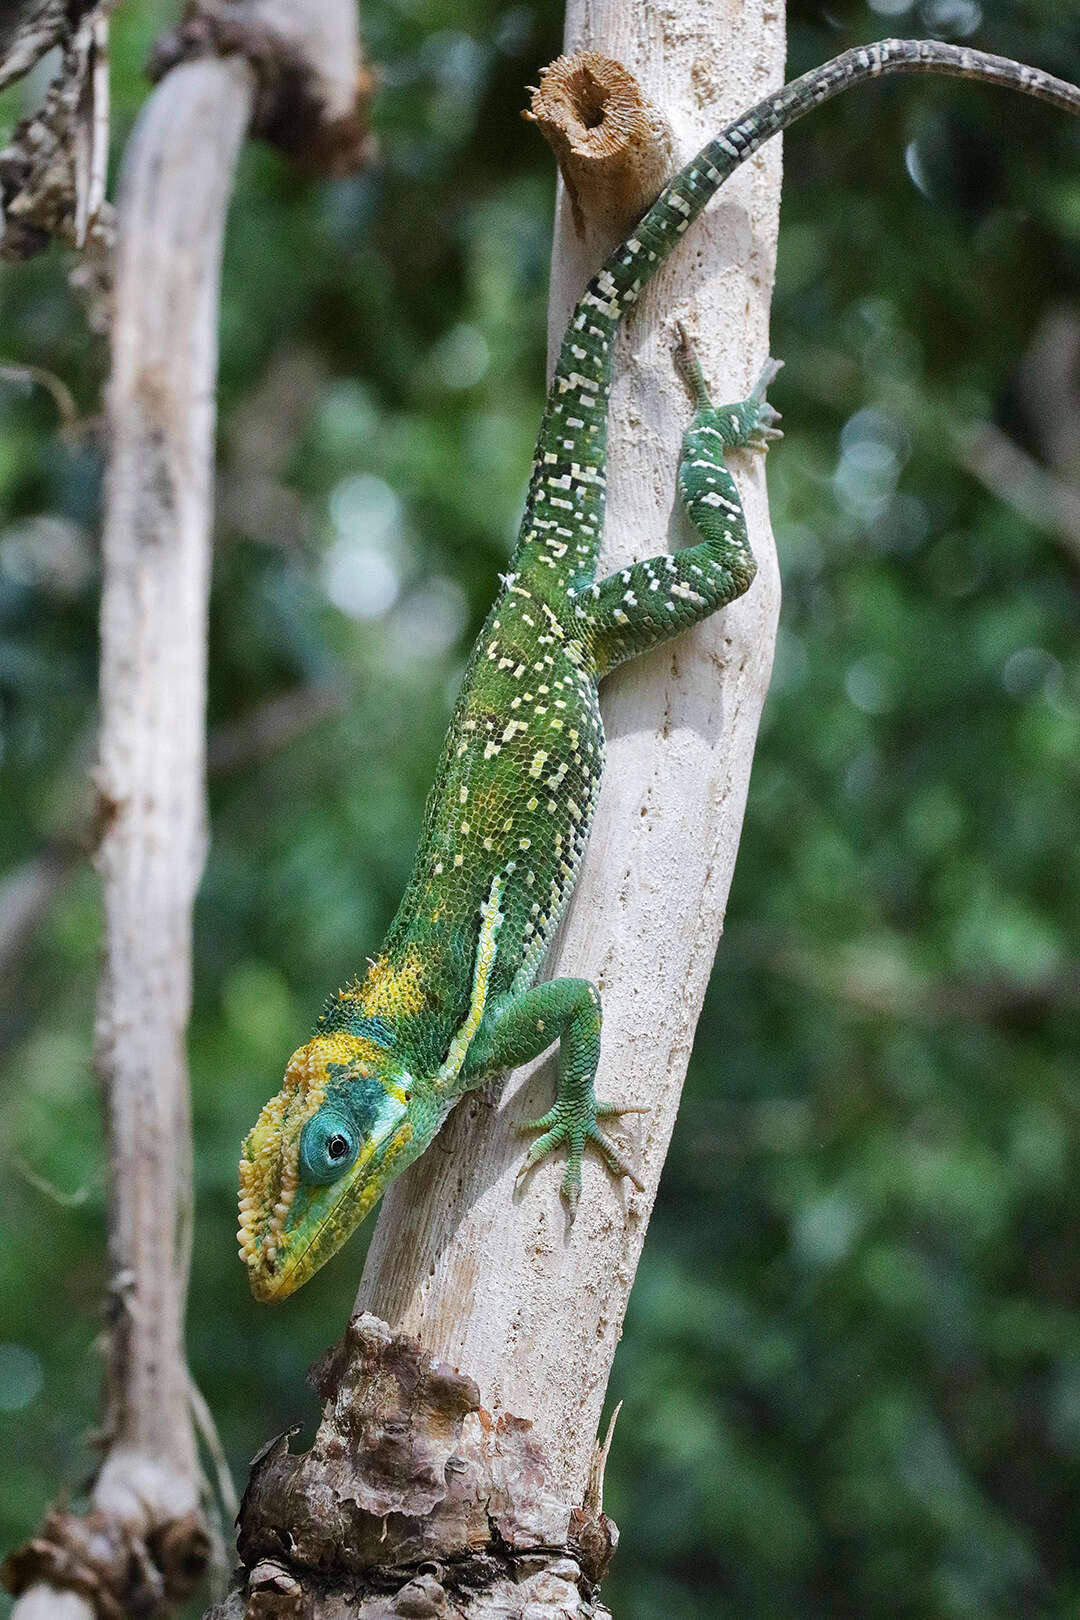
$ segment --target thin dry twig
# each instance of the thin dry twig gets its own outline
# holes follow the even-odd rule
[[[58,426],[61,436],[70,439],[81,437],[86,425],[80,421],[80,414],[74,396],[66,383],[54,373],[43,368],[31,365],[8,363],[0,363],[0,382],[42,387],[50,394],[56,405],[59,419]]]

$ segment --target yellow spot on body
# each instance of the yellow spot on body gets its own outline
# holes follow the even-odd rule
[[[370,1016],[385,1012],[396,1016],[413,1014],[422,1010],[425,1005],[423,982],[426,966],[424,957],[418,948],[412,946],[398,963],[392,963],[387,956],[380,956],[371,966],[364,982],[361,986],[359,999],[365,1013]]]

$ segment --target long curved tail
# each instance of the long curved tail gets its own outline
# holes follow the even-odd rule
[[[563,338],[540,430],[515,567],[523,566],[529,554],[561,575],[572,562],[562,541],[571,525],[563,514],[572,514],[577,569],[598,545],[604,514],[604,458],[614,336],[620,320],[724,181],[761,146],[817,106],[865,80],[895,74],[938,74],[992,83],[1042,100],[1080,117],[1080,88],[1013,60],[938,41],[888,40],[849,50],[778,89],[721,131],[669,182],[626,241],[611,254],[578,301]]]

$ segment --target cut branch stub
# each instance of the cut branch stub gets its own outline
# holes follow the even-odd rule
[[[146,69],[156,81],[180,62],[208,56],[243,55],[255,74],[256,88],[251,131],[276,146],[302,168],[333,177],[345,176],[368,163],[372,150],[368,114],[376,80],[362,60],[355,9],[333,0],[309,0],[300,8],[291,0],[187,0],[181,25],[158,38]]]
[[[614,1551],[618,1533],[597,1504],[588,1512],[563,1502],[550,1485],[550,1462],[525,1419],[506,1413],[496,1419],[482,1407],[475,1382],[369,1314],[353,1317],[341,1342],[313,1368],[313,1381],[327,1404],[311,1451],[292,1456],[287,1434],[272,1442],[256,1460],[240,1514],[238,1543],[245,1585],[229,1606],[232,1613],[240,1596],[251,1619],[267,1610],[325,1614],[333,1593],[371,1594],[372,1610],[362,1601],[352,1614],[455,1614],[454,1601],[464,1591],[471,1593],[470,1617],[528,1611],[568,1617],[593,1611],[585,1608]]]
[[[570,199],[577,233],[584,236],[586,224],[610,237],[612,245],[622,240],[663,187],[674,166],[674,139],[664,115],[645,98],[635,79],[620,63],[593,51],[583,51],[559,57],[541,72],[541,85],[532,92],[531,109],[522,116],[536,123],[555,154]]]

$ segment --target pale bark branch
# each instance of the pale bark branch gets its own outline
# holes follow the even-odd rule
[[[111,446],[103,545],[101,761],[97,781],[107,823],[97,856],[104,887],[106,962],[99,1009],[98,1060],[108,1108],[111,1181],[110,1268],[119,1321],[112,1331],[110,1451],[94,1493],[99,1501],[124,1485],[128,1454],[157,1460],[191,1509],[198,1484],[182,1349],[183,1257],[177,1245],[182,1203],[189,1197],[188,1086],[183,1046],[190,1001],[190,917],[205,851],[205,673],[220,255],[232,174],[251,108],[252,75],[240,59],[184,67],[168,78],[148,103],[131,144],[121,188],[108,414]]]
[[[646,1107],[636,1151],[645,1192],[613,1184],[602,1164],[588,1161],[576,1225],[567,1232],[558,1192],[561,1164],[541,1165],[517,1194],[513,1183],[523,1150],[514,1126],[546,1108],[553,1081],[549,1059],[515,1073],[502,1099],[473,1094],[460,1105],[429,1154],[388,1191],[373,1239],[357,1304],[410,1332],[477,1380],[485,1407],[528,1416],[552,1460],[551,1487],[571,1501],[583,1496],[612,1361],[675,1115],[698,1014],[714,958],[735,857],[756,731],[771,666],[779,593],[760,462],[743,455],[736,466],[761,572],[747,597],[667,648],[629,665],[601,689],[610,760],[579,889],[545,971],[592,978],[602,990],[605,1023],[598,1094]],[[607,567],[663,547],[670,527],[680,441],[691,410],[671,360],[676,316],[694,333],[717,398],[742,398],[766,355],[779,191],[779,150],[775,142],[734,177],[642,299],[621,338],[609,438]],[[603,49],[631,69],[675,129],[680,161],[782,76],[783,31],[778,18],[730,3],[704,13],[688,4],[645,31],[636,8],[578,1],[567,16],[567,49]],[[558,215],[550,304],[552,353],[574,301],[604,253],[606,224],[579,234],[564,192]]]
[[[54,1508],[40,1532],[4,1566],[20,1620],[164,1614],[199,1585],[210,1553],[183,1338],[192,1191],[190,1109],[184,1043],[191,996],[191,920],[205,849],[205,706],[220,268],[225,218],[239,147],[254,116],[270,130],[302,102],[311,145],[320,115],[334,128],[333,163],[342,156],[343,120],[352,135],[363,112],[356,99],[356,18],[349,0],[309,4],[299,27],[271,0],[243,7],[248,34],[169,71],[144,108],[130,142],[120,183],[107,418],[109,442],[103,545],[99,866],[103,881],[105,946],[97,1025],[97,1060],[107,1115],[109,1218],[104,1456],[85,1516]],[[245,38],[259,48],[257,69],[243,52]],[[40,902],[32,880],[22,911]],[[101,170],[91,157],[88,186]]]
[[[104,813],[97,862],[103,878],[105,953],[97,1025],[97,1060],[107,1117],[109,1204],[105,1451],[85,1520],[54,1511],[36,1540],[38,1573],[64,1591],[78,1590],[96,1608],[166,1610],[199,1584],[209,1552],[183,1345],[191,1148],[184,1038],[190,1002],[191,912],[205,850],[204,757],[205,670],[220,254],[233,169],[251,109],[251,71],[238,59],[183,67],[165,81],[147,104],[130,141],[120,188],[107,416],[110,448],[104,518],[101,680],[102,728],[97,787]],[[42,1605],[42,1586],[22,1597],[15,1610]],[[34,1565],[33,1542],[23,1553],[22,1585]]]

